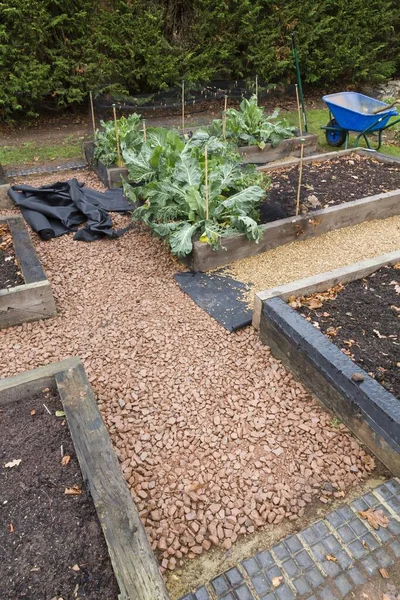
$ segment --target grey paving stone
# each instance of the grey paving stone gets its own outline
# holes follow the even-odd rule
[[[198,589],[195,593],[195,600],[210,600],[210,596],[207,590],[203,585],[202,587]]]
[[[321,589],[318,593],[318,598],[321,600],[337,600],[337,596],[334,594],[329,586],[325,586],[325,587]]]
[[[229,592],[229,593],[220,597],[221,600],[237,600],[233,592]]]
[[[362,543],[363,541],[367,544],[368,548],[367,549],[368,551],[372,551],[381,546],[380,545],[380,544],[371,533],[366,534],[360,538],[360,539]]]
[[[301,551],[301,552],[294,556],[293,560],[297,563],[300,568],[304,570],[312,566],[314,563],[313,559],[309,555],[308,551],[304,550]]]
[[[300,533],[301,537],[305,540],[307,544],[312,545],[318,542],[319,538],[313,530],[312,527],[309,527]]]
[[[343,505],[345,506],[340,507],[337,512],[338,512],[346,522],[353,519],[354,517],[354,513],[347,505]]]
[[[235,590],[236,595],[238,599],[239,600],[254,600],[254,598],[251,592],[246,584],[243,584]]]
[[[267,576],[269,581],[272,583],[272,579],[275,577],[279,577],[282,576],[282,573],[279,567],[275,565],[275,566],[269,569],[266,573]]]
[[[393,492],[393,494],[399,495],[400,493],[400,483],[398,482],[394,479],[393,479],[385,483],[387,487],[387,488]]]
[[[342,540],[343,540],[344,544],[348,544],[354,540],[355,540],[357,536],[355,534],[350,527],[346,524],[337,529],[337,533]]]
[[[186,596],[180,598],[180,600],[194,600],[194,598],[193,594],[189,593],[191,594],[184,595]]]
[[[374,531],[375,535],[380,539],[382,543],[385,543],[392,539],[393,537],[392,533],[390,529],[390,522],[388,528],[384,528],[380,527],[379,529]]]
[[[353,583],[349,581],[349,579],[345,576],[347,575],[342,574],[337,577],[334,581],[334,583],[337,588],[339,592],[339,597],[345,597],[353,588]]]
[[[348,522],[348,526],[352,529],[357,536],[360,536],[368,532],[368,529],[364,524],[359,518],[354,518],[354,519]]]
[[[326,517],[329,522],[332,526],[335,529],[341,525],[345,522],[345,519],[339,514],[337,510],[335,510]]]
[[[391,549],[397,559],[398,558],[400,557],[400,544],[399,540],[395,540],[389,544],[390,549]]]
[[[388,527],[392,534],[396,536],[400,534],[400,523],[392,517],[390,520]]]
[[[317,600],[317,597],[314,595],[308,597],[307,598],[306,600]]]
[[[221,595],[227,592],[228,592],[230,586],[229,585],[227,581],[223,575],[220,575],[211,581],[211,583],[217,595]]]
[[[333,577],[337,575],[342,572],[340,565],[339,566],[336,562],[327,560],[322,563],[322,566],[325,571],[329,577]]]
[[[311,588],[308,583],[304,576],[301,576],[293,581],[293,584],[297,591],[299,595],[303,595],[307,593],[311,593],[312,592]]]
[[[245,570],[250,577],[255,574],[259,572],[261,567],[257,560],[253,557],[242,561],[242,563],[241,563]]]
[[[290,578],[294,578],[300,574],[300,570],[298,566],[296,564],[293,559],[288,559],[290,560],[287,560],[282,563],[282,567],[288,575]]]
[[[362,498],[358,498],[351,503],[351,507],[356,511],[364,511],[368,509],[368,505]]]
[[[385,500],[392,497],[393,496],[393,492],[390,489],[386,484],[383,484],[379,486],[376,491],[382,496]]]
[[[330,553],[334,554],[336,552],[340,551],[342,547],[338,540],[332,535],[330,535],[322,541],[324,545]]]
[[[295,599],[295,595],[287,584],[285,584],[281,586],[275,591],[276,597],[280,600],[293,600]]]
[[[347,547],[352,556],[357,560],[366,556],[369,552],[358,539],[353,541]]]
[[[302,550],[303,546],[300,540],[297,535],[292,535],[287,538],[284,542],[287,547],[292,554],[294,554]]]
[[[366,580],[364,576],[358,568],[358,567],[355,566],[353,567],[347,571],[347,574],[352,581],[355,585],[360,585],[365,584]]]
[[[374,552],[373,556],[374,558],[377,562],[380,567],[382,567],[386,568],[392,565],[394,561],[393,560],[386,551],[382,548]]]
[[[288,548],[282,543],[280,543],[272,547],[272,550],[278,558],[280,561],[284,560],[290,556]]]
[[[258,553],[257,552],[256,558],[261,567],[265,569],[275,564],[275,559],[274,559],[269,551],[263,551]]]
[[[326,547],[321,543],[323,542],[319,542],[312,547],[312,551],[313,555],[317,558],[317,560],[321,561],[325,560],[325,557],[327,553],[326,551]]]
[[[243,577],[242,575],[236,567],[235,567],[225,572],[225,576],[226,576],[231,586],[234,587],[238,585],[243,581]]]
[[[368,493],[364,495],[363,494],[362,498],[368,505],[370,507],[376,507],[379,503],[379,501],[375,495],[371,493]]]
[[[347,569],[353,562],[353,561],[350,557],[345,550],[339,550],[333,555],[337,558],[337,562],[343,570]]]
[[[316,566],[308,570],[305,574],[305,576],[312,588],[316,588],[324,582],[324,577],[317,567]]]
[[[387,500],[387,503],[394,512],[395,514],[400,516],[400,499],[394,496],[394,497],[391,498]]]
[[[378,565],[375,560],[371,556],[367,556],[367,557],[361,560],[360,563],[368,575],[373,575],[378,569]]]
[[[327,526],[323,521],[324,520],[320,520],[313,524],[312,527],[313,530],[317,536],[319,540],[320,540],[326,537],[330,534],[330,531]]]
[[[277,600],[277,598],[275,594],[274,593],[270,593],[267,595],[262,597],[261,600]]]
[[[267,578],[265,574],[262,573],[251,577],[251,581],[255,589],[260,596],[267,593],[271,590],[271,583]]]

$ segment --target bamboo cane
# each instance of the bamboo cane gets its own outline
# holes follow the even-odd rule
[[[224,109],[222,121],[222,126],[223,138],[226,139],[226,119],[227,105],[228,97],[229,96],[225,95],[224,100]]]
[[[257,105],[258,103],[258,75],[256,75],[255,80],[255,93],[257,101]]]
[[[123,167],[124,165],[121,155],[119,143],[119,136],[118,129],[116,112],[116,108],[115,104],[112,105],[113,109],[114,122],[115,128],[116,137],[117,157],[118,155],[117,162],[117,166],[119,167]]]
[[[182,132],[184,136],[185,130],[185,82],[183,79],[182,84]]]
[[[302,178],[303,165],[304,151],[304,142],[302,128],[302,124],[300,103],[298,86],[296,83],[295,87],[296,91],[296,96],[298,111],[298,115],[300,135],[300,145],[301,143],[300,152],[299,175],[297,195],[296,204],[296,216],[298,216],[300,207],[300,198]]]
[[[206,206],[206,220],[210,219],[209,218],[209,197],[208,176],[208,154],[207,145],[205,145],[204,155],[205,159],[205,186]]]
[[[93,98],[92,91],[90,91],[89,94],[90,101],[91,115],[93,131],[94,136],[95,135],[96,129],[95,120],[94,107],[93,102]]]
[[[143,119],[143,134],[144,142],[148,141],[147,140],[147,135],[145,119]]]

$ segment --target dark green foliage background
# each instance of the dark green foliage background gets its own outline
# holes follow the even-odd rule
[[[193,81],[209,80],[214,77],[240,78],[257,75],[270,82],[291,83],[295,76],[290,44],[290,32],[296,29],[303,77],[306,83],[321,85],[335,84],[337,90],[359,82],[384,80],[397,72],[400,66],[400,6],[397,0],[26,0],[7,0],[0,3],[0,118],[17,111],[34,111],[41,106],[64,106],[82,101],[90,90],[102,86],[117,91],[144,92],[170,86],[184,77]]]

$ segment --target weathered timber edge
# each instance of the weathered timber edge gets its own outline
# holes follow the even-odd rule
[[[0,185],[0,210],[7,210],[16,208],[15,204],[8,195],[8,190],[11,186],[8,184],[4,184]]]
[[[262,291],[256,294],[254,302],[254,308],[252,325],[257,329],[259,328],[262,306],[264,301],[277,296],[286,302],[292,296],[299,297],[325,291],[339,283],[345,284],[369,275],[383,266],[389,264],[395,264],[400,261],[400,250],[396,250],[376,257],[348,265],[326,272],[291,282]]]
[[[128,169],[125,167],[121,168],[113,165],[113,166],[108,167],[100,161],[94,159],[94,141],[83,143],[84,154],[90,168],[95,171],[97,175],[104,185],[110,188],[119,187],[122,185],[121,176],[126,177],[128,176]]]
[[[0,329],[30,321],[43,319],[56,315],[56,308],[50,283],[47,279],[28,232],[25,226],[23,217],[12,215],[0,217],[0,222],[6,222],[12,235],[15,253],[25,281],[24,285],[0,290]]]
[[[258,145],[243,147],[239,147],[239,152],[242,158],[243,163],[263,164],[283,158],[287,156],[300,156],[301,144],[301,137],[295,137],[287,139],[281,140],[278,145],[274,147],[269,142],[262,150]],[[318,142],[318,137],[316,134],[306,133],[303,136],[305,141],[304,144],[304,152],[306,156],[316,151]]]
[[[295,241],[309,239],[330,231],[352,226],[362,222],[387,218],[396,215],[400,214],[400,189],[325,208],[303,215],[282,219],[261,226],[263,234],[259,243],[249,240],[242,234],[231,236],[223,239],[223,249],[215,251],[208,245],[197,240],[193,242],[193,250],[189,258],[189,263],[192,270],[202,272],[224,266],[238,260],[259,254],[285,244]]]
[[[0,406],[17,401],[28,393],[34,393],[46,387],[58,390],[63,406],[85,484],[93,500],[108,548],[115,575],[120,589],[119,600],[168,600],[169,597],[156,560],[148,541],[141,521],[125,481],[110,439],[98,409],[94,395],[82,364],[78,356],[19,374],[11,378],[0,380]]]
[[[398,400],[345,355],[320,332],[280,298],[275,297],[264,301],[260,324],[260,340],[270,347],[273,354],[290,368],[295,375],[326,407],[334,412],[340,419],[396,476],[400,476],[400,404]],[[360,383],[353,382],[351,376],[355,373],[363,374],[364,380]]]

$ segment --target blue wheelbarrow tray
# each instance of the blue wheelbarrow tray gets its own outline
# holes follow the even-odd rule
[[[358,144],[360,137],[364,137],[369,149],[370,147],[366,134],[377,132],[379,133],[379,148],[381,144],[381,135],[382,131],[400,121],[399,119],[389,125],[390,118],[399,115],[395,108],[388,106],[385,102],[354,92],[340,92],[323,96],[322,100],[326,103],[331,115],[335,121],[333,125],[330,123],[322,129],[329,131],[341,130],[346,133],[346,146],[347,148],[349,130],[360,134],[357,138],[355,146]],[[381,109],[386,106],[389,108],[374,115],[374,113],[377,109]]]

